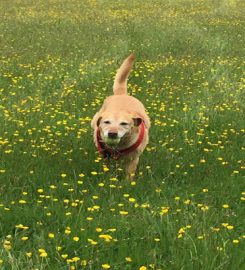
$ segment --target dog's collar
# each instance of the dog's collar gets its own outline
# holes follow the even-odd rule
[[[96,137],[96,142],[97,148],[100,154],[102,154],[104,158],[109,159],[109,158],[113,158],[117,160],[122,156],[128,155],[130,153],[136,150],[142,142],[144,138],[145,134],[145,125],[143,121],[140,126],[140,132],[139,136],[137,140],[134,144],[127,148],[123,149],[113,149],[107,146],[102,140],[99,128],[97,128]]]

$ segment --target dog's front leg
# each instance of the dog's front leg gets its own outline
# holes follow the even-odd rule
[[[126,177],[128,180],[132,180],[135,174],[139,160],[139,156],[132,158],[127,160],[125,163]]]

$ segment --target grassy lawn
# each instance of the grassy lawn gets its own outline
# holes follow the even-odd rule
[[[103,269],[122,270],[213,270],[245,270],[245,223],[244,151],[245,27],[245,2],[241,0],[133,0],[129,1],[75,0],[1,0],[0,5],[0,227],[0,269],[7,270],[99,270]],[[129,92],[144,102],[151,119],[150,142],[141,159],[137,174],[133,182],[128,182],[114,160],[108,165],[99,156],[93,143],[90,121],[106,96],[111,95],[114,75],[121,62],[131,52],[135,52],[137,60],[129,80]]]

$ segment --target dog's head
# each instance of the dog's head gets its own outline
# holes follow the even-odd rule
[[[133,115],[126,112],[122,112],[115,114],[109,112],[105,112],[98,118],[97,122],[97,126],[100,130],[102,139],[106,144],[113,145],[117,145],[121,142],[123,138],[129,137],[132,133],[136,131],[136,127],[139,127],[143,120],[139,117],[134,117]]]

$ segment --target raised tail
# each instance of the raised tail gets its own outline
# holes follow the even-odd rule
[[[128,76],[133,64],[135,58],[135,54],[131,54],[124,60],[122,64],[118,70],[115,78],[114,83],[113,89],[114,95],[120,95],[127,94],[127,82]]]

